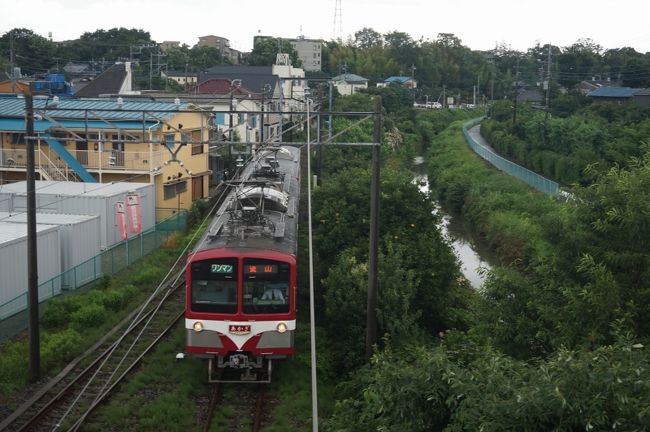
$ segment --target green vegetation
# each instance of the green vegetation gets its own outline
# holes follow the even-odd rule
[[[583,80],[597,79],[635,88],[650,87],[650,75],[643,72],[650,69],[650,53],[640,53],[629,47],[621,47],[606,49],[589,39],[580,39],[571,45],[562,47],[536,44],[525,51],[516,51],[504,43],[487,52],[469,49],[454,33],[440,33],[431,38],[414,40],[411,35],[402,31],[392,31],[382,34],[371,28],[361,28],[347,41],[325,41],[322,46],[321,72],[308,73],[308,77],[319,78],[331,77],[344,73],[353,73],[368,79],[371,87],[391,76],[412,76],[419,82],[410,97],[419,102],[432,101],[456,104],[480,104],[488,100],[513,99],[515,88],[542,90],[540,70],[546,68],[550,50],[552,60],[551,71],[553,79],[550,86],[551,107],[560,112],[578,102],[574,98],[562,96],[561,86],[571,91]],[[12,36],[16,65],[26,74],[61,71],[68,62],[87,62],[99,72],[106,66],[125,59],[141,60],[134,67],[135,84],[141,88],[152,88],[184,90],[171,81],[161,79],[157,66],[150,70],[150,57],[162,53],[157,43],[146,30],[119,28],[83,33],[78,39],[56,43],[28,29],[15,28],[0,37],[0,69],[8,71],[10,65],[8,61]],[[228,64],[232,61],[215,47],[184,45],[165,49],[165,62],[170,71],[200,72],[217,65]],[[247,65],[270,66],[275,62],[279,45],[289,55],[294,66],[301,67],[296,51],[288,41],[275,38],[258,38],[252,51],[245,61]]]
[[[516,126],[512,122],[513,113],[510,102],[496,102],[491,109],[491,118],[482,123],[482,133],[498,153],[532,170],[566,185],[579,184],[583,186],[589,185],[613,166],[627,167],[630,161],[641,156],[644,148],[640,143],[647,142],[650,131],[650,109],[633,105],[619,106],[612,104],[589,104],[580,94],[568,94],[557,99],[558,105],[553,107],[552,116],[545,121],[545,113],[525,105],[518,109]]]
[[[418,236],[405,238],[404,250],[383,242],[380,264],[380,304],[378,312],[384,337],[369,365],[363,362],[365,275],[363,219],[367,209],[349,214],[352,204],[363,207],[364,200],[356,196],[363,171],[345,171],[343,162],[336,171],[357,180],[349,193],[354,199],[344,206],[334,203],[326,182],[314,197],[326,198],[318,215],[335,235],[315,242],[325,250],[323,286],[328,332],[336,336],[340,367],[348,372],[348,378],[339,384],[337,407],[325,423],[324,430],[341,431],[410,430],[597,430],[608,429],[643,430],[650,421],[647,348],[650,338],[646,317],[650,307],[647,285],[649,254],[646,229],[650,156],[637,141],[637,150],[642,156],[626,160],[625,168],[617,166],[587,173],[591,178],[588,188],[575,187],[571,201],[560,202],[531,190],[522,183],[489,167],[469,149],[461,134],[461,121],[444,131],[411,129],[411,125],[430,125],[420,117],[399,130],[402,144],[430,146],[429,177],[432,193],[445,207],[462,216],[498,255],[504,266],[493,270],[478,295],[464,294],[462,287],[452,284],[436,290],[430,282],[423,286],[435,295],[423,298],[417,284],[427,269],[406,266],[403,251],[417,250]],[[389,233],[401,225],[390,218],[399,207],[402,219],[411,218],[413,208],[395,197],[389,185],[395,163],[383,148],[382,197],[397,201],[396,207],[382,200],[382,232]],[[344,250],[334,262],[329,252],[334,246]],[[437,275],[444,265],[427,257]],[[335,319],[348,331],[336,335]],[[338,227],[339,219],[349,225],[345,235]],[[360,243],[354,244],[351,233],[359,230]],[[494,106],[493,119],[507,110]],[[426,243],[435,250],[436,239],[427,237]],[[620,117],[636,118],[630,111]],[[590,126],[586,119],[582,130],[587,131]],[[626,134],[635,134],[634,125]],[[407,149],[394,154],[410,154]],[[402,184],[400,194],[409,189]],[[409,303],[417,292],[417,302]],[[524,148],[520,155],[529,157]]]
[[[183,247],[185,239],[178,239],[177,243],[171,243],[139,261],[138,265],[124,271],[112,278],[105,276],[89,291],[53,299],[44,304],[41,322],[41,363],[43,375],[53,376],[64,366],[91,346],[119,322],[156,288],[174,262]],[[5,343],[0,349],[0,397],[3,403],[10,403],[9,399],[14,393],[27,385],[29,377],[25,362],[28,357],[28,342],[24,336]]]

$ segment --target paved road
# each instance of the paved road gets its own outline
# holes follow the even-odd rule
[[[482,146],[494,151],[492,147],[490,145],[482,136],[480,132],[481,126],[482,125],[478,124],[467,131],[470,135],[475,141],[476,142]]]

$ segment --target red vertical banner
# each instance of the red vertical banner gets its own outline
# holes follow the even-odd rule
[[[116,204],[116,222],[119,233],[122,240],[126,240],[128,236],[127,231],[126,212],[125,203],[119,200]]]
[[[140,200],[140,196],[136,194],[128,194],[126,197],[129,231],[132,233],[140,233],[142,230],[142,214]]]

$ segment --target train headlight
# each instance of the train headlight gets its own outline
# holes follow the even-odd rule
[[[281,322],[277,324],[276,328],[279,333],[284,333],[287,331],[287,327],[286,323],[282,322]]]
[[[201,332],[203,329],[204,328],[202,322],[198,321],[196,321],[193,325],[193,327],[194,331],[199,332]]]

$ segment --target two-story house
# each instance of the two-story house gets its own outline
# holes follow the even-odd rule
[[[113,182],[146,182],[155,184],[157,219],[167,216],[165,209],[188,209],[194,201],[208,196],[209,179],[208,158],[208,136],[210,113],[178,100],[171,102],[131,101],[122,98],[112,99],[60,99],[56,97],[35,97],[34,104],[35,169],[38,179],[108,183]],[[22,97],[0,98],[0,184],[26,179],[26,99]]]
[[[355,74],[349,74],[347,73],[336,76],[332,78],[332,85],[336,88],[340,95],[345,96],[353,95],[357,91],[360,89],[368,89],[368,79],[367,79]]]

